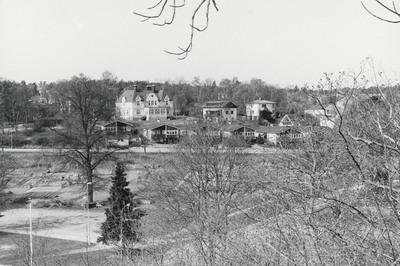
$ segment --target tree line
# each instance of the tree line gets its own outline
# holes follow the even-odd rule
[[[83,78],[89,80],[94,87],[98,88],[98,92],[104,93],[102,119],[107,121],[112,119],[115,115],[115,102],[119,95],[126,89],[135,85],[140,90],[144,90],[148,84],[155,85],[156,89],[164,89],[174,102],[174,115],[201,117],[202,113],[202,105],[208,101],[222,100],[231,101],[238,106],[238,116],[246,116],[246,104],[259,99],[277,102],[277,115],[292,114],[299,115],[311,105],[317,104],[315,95],[317,90],[306,85],[300,87],[283,88],[278,85],[271,85],[260,79],[253,78],[249,81],[240,81],[236,78],[228,79],[223,79],[217,84],[216,80],[208,79],[202,80],[196,76],[191,82],[180,80],[173,82],[155,83],[147,81],[130,81],[120,80],[108,71],[105,71],[101,79],[92,79],[81,74],[72,78],[48,83],[44,81],[28,84],[24,81],[18,82],[7,80],[0,80],[0,106],[1,114],[0,121],[2,126],[15,126],[19,124],[36,123],[47,125],[51,119],[55,120],[64,118],[68,111],[69,100],[58,93],[62,88],[74,83],[77,78]]]

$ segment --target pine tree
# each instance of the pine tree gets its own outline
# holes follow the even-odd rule
[[[115,174],[112,178],[112,187],[110,188],[108,202],[109,208],[106,209],[106,221],[101,226],[101,235],[96,242],[101,242],[104,244],[115,244],[120,243],[123,247],[130,243],[138,242],[140,238],[139,228],[140,222],[140,218],[144,216],[145,212],[139,208],[139,200],[135,199],[136,195],[131,192],[128,186],[129,183],[126,179],[126,174],[123,165],[119,163],[117,163]]]

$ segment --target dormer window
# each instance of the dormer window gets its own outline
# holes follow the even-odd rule
[[[164,100],[165,100],[165,104],[168,105],[169,105],[169,98],[167,95]]]
[[[154,93],[151,93],[147,95],[146,100],[149,106],[153,106],[158,104],[158,103],[157,99],[158,100]]]
[[[136,102],[138,106],[140,106],[141,100],[141,99],[138,95],[136,98]]]

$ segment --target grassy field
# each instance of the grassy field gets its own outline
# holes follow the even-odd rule
[[[6,265],[26,265],[30,258],[29,235],[17,234],[2,232],[0,230],[0,263]],[[50,258],[54,261],[63,257],[58,255],[63,253],[77,251],[85,249],[85,243],[79,242],[37,236],[33,236],[34,250],[34,261],[39,262],[46,258]],[[78,252],[79,255],[82,252]]]
[[[81,204],[85,199],[86,192],[85,188],[84,177],[80,180],[76,177],[79,171],[76,166],[71,164],[62,167],[56,158],[50,155],[42,154],[24,154],[20,153],[16,155],[18,162],[17,172],[10,183],[15,190],[15,194],[20,193],[22,199],[26,192],[22,191],[32,185],[33,189],[29,193],[42,193],[39,188],[47,192],[49,188],[53,187],[58,196],[54,198],[43,199],[35,199],[34,214],[36,220],[40,222],[36,228],[41,235],[34,238],[35,245],[34,258],[38,265],[132,265],[132,262],[123,261],[116,249],[100,247],[96,245],[86,250],[86,242],[71,237],[81,237],[85,239],[86,214],[83,210]],[[148,171],[152,171],[159,168],[160,161],[165,156],[170,156],[170,154],[158,154],[152,153],[146,154],[125,153],[117,155],[119,160],[125,164],[127,179],[130,183],[129,187],[142,199],[146,199],[147,194],[144,188]],[[0,265],[28,265],[29,259],[29,236],[22,234],[15,234],[0,232]],[[107,199],[111,178],[115,169],[115,162],[106,160],[96,171],[97,176],[94,194],[95,201],[102,201]],[[24,200],[19,210],[15,209],[8,212],[8,216],[3,218],[3,226],[8,217],[22,216],[19,229],[17,224],[10,220],[7,227],[12,233],[17,228],[21,233],[27,229],[26,220],[29,209]],[[99,233],[99,225],[104,219],[104,208],[91,210],[91,216],[92,244],[96,241],[95,235]],[[156,256],[150,252],[138,259],[146,262],[137,265],[153,265]],[[156,238],[161,237],[160,232],[152,230],[148,235]],[[243,218],[240,214],[235,216],[235,220],[241,220],[237,223],[243,226]],[[46,230],[50,230],[53,237],[58,237],[59,239],[46,237]],[[152,217],[148,216],[146,222]],[[67,205],[70,201],[73,205]]]
[[[23,234],[0,231],[0,265],[29,265],[29,236],[25,234],[28,229],[27,220],[28,211],[25,198],[33,195],[34,222],[35,228],[41,234],[34,236],[34,260],[39,265],[87,265],[89,260],[91,265],[112,265],[118,255],[113,248],[109,249],[93,244],[87,252],[86,243],[81,241],[65,240],[72,237],[70,233],[84,232],[86,217],[81,205],[85,199],[86,193],[84,179],[78,180],[79,169],[74,165],[61,165],[59,160],[51,154],[33,153],[18,153],[13,155],[16,160],[16,170],[8,187],[14,192],[13,196],[21,201],[10,205],[6,217],[1,218],[3,223],[2,230],[17,231]],[[118,159],[126,165],[127,175],[132,191],[139,192],[138,181],[156,160],[157,154],[118,154]],[[110,177],[116,168],[113,161],[105,161],[96,171],[97,177],[94,195],[96,201],[103,201],[107,199],[109,186],[111,182]],[[91,220],[93,233],[92,238],[96,236],[104,212],[104,208],[91,210]],[[53,189],[58,195],[53,198],[34,198],[42,193],[28,191],[38,191],[39,188]],[[37,213],[42,211],[47,214],[44,218]],[[14,223],[9,221],[10,216],[18,220]],[[25,216],[19,218],[21,210]],[[45,233],[48,229],[52,233]],[[91,243],[96,243],[94,238]],[[50,234],[53,238],[46,236]]]

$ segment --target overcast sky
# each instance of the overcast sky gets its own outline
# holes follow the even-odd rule
[[[218,0],[219,12],[212,10],[210,16],[210,25],[207,31],[196,35],[193,50],[185,60],[178,60],[174,56],[166,54],[164,50],[173,50],[179,45],[184,46],[189,39],[190,9],[181,9],[178,14],[179,19],[175,25],[167,27],[154,26],[147,22],[143,23],[133,12],[146,12],[141,3],[151,3],[159,1],[141,0],[0,0],[0,77],[17,81],[36,82],[63,79],[82,73],[92,78],[100,78],[104,70],[109,70],[120,79],[158,81],[183,79],[189,82],[195,77],[216,79],[238,77],[239,81],[248,81],[252,78],[259,78],[270,84],[293,85],[316,84],[325,72],[335,72],[351,69],[358,69],[360,62],[366,57],[372,57],[377,67],[383,68],[391,79],[400,79],[400,25],[385,23],[370,16],[363,8],[360,0]],[[373,0],[363,1],[374,11],[380,12]]]

